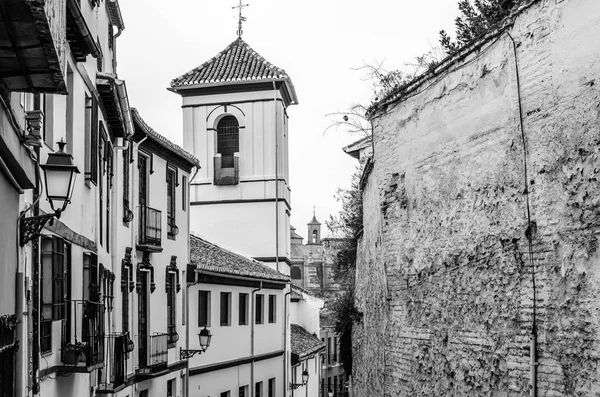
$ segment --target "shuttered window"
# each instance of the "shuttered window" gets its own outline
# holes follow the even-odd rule
[[[231,307],[231,293],[221,292],[220,295],[220,326],[227,326],[231,325],[230,319]]]
[[[199,291],[198,298],[198,326],[210,326],[210,291]]]

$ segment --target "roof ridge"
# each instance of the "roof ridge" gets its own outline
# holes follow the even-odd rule
[[[163,143],[165,148],[173,152],[186,159],[187,161],[200,168],[200,161],[194,156],[181,147],[170,140],[166,137],[156,131],[146,123],[139,113],[138,109],[131,106],[130,110],[132,115],[134,125],[136,121],[143,128],[145,133],[152,136],[157,140]]]

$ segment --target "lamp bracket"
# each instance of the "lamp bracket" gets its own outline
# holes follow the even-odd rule
[[[205,352],[204,350],[188,350],[180,348],[180,355],[181,359],[188,359],[192,357],[196,354],[201,354]]]
[[[44,226],[50,220],[52,225],[52,219],[56,216],[55,212],[50,214],[46,214],[30,217],[25,217],[21,218],[19,227],[20,233],[19,240],[20,246],[24,246],[26,244],[30,241],[39,237]]]
[[[290,389],[293,390],[294,390],[300,387],[305,386],[306,386],[306,383],[291,383],[290,381]]]

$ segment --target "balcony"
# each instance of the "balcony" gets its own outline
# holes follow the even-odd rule
[[[167,367],[168,357],[168,345],[169,335],[166,333],[158,333],[153,335],[141,335],[138,337],[139,373],[152,373],[162,371]]]
[[[127,364],[128,354],[133,348],[133,343],[129,338],[128,333],[121,333],[117,334],[112,334],[107,336],[105,341],[106,351],[106,369],[101,374],[99,381],[99,393],[113,391],[125,383],[127,372]]]
[[[105,308],[102,303],[93,302],[85,300],[71,300],[67,311],[68,318],[63,322],[62,341],[61,345],[62,361],[64,365],[61,369],[64,372],[87,372],[104,366],[105,358],[105,339],[104,330]]]
[[[67,0],[40,0],[36,1],[22,0],[4,0],[2,6],[2,18],[0,18],[0,47],[2,51],[2,60],[0,64],[0,77],[6,85],[10,91],[40,92],[66,94],[65,72],[66,64],[66,38]]]
[[[236,156],[218,156],[214,158],[214,185],[222,186],[225,185],[237,185],[239,182],[239,158]]]
[[[161,224],[162,215],[161,211],[145,206],[139,206],[139,232],[137,246],[138,249],[143,251],[158,252],[162,251],[161,242],[162,229]]]

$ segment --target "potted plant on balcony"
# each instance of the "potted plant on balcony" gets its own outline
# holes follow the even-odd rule
[[[126,354],[130,353],[134,350],[135,346],[134,342],[131,340],[129,331],[126,334],[125,332],[124,346],[124,350]]]
[[[87,346],[86,343],[77,341],[74,343],[67,343],[63,348],[63,361],[65,365],[76,365],[80,360],[84,354],[85,350]]]

